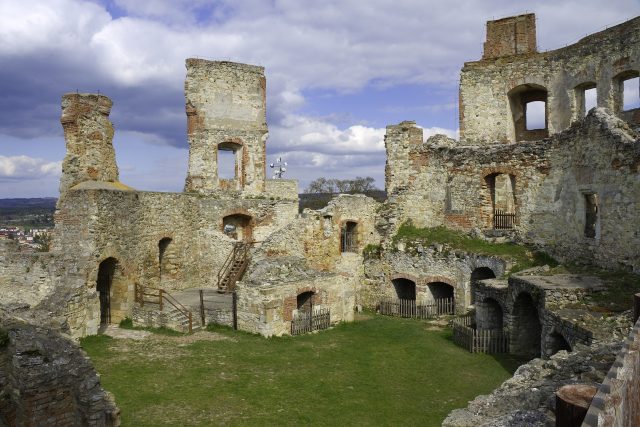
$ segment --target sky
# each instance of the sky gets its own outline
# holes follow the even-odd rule
[[[57,197],[65,145],[60,121],[60,97],[67,92],[99,92],[114,100],[111,116],[116,132],[114,140],[121,182],[143,191],[182,191],[187,170],[188,151],[184,102],[185,59],[191,57],[264,65],[267,79],[268,164],[280,157],[289,164],[284,178],[298,179],[301,192],[316,177],[348,179],[358,176],[373,176],[379,189],[384,187],[384,126],[414,119],[427,136],[440,132],[456,138],[458,126],[457,96],[459,72],[464,62],[480,59],[487,20],[529,12],[536,12],[539,50],[551,50],[573,43],[586,35],[640,15],[640,0],[571,0],[565,1],[465,0],[144,0],[0,0],[0,197]]]

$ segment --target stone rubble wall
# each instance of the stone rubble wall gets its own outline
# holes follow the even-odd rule
[[[51,329],[30,324],[2,313],[0,317],[0,333],[4,337],[0,346],[0,421],[12,426],[73,425],[104,427],[116,427],[120,425],[119,413],[112,396],[101,387],[99,377],[85,353],[70,339]]]
[[[584,421],[583,426],[590,427],[618,427],[640,425],[640,321],[637,321],[611,367],[592,402]]]
[[[511,90],[521,85],[536,85],[547,89],[547,119],[549,136],[563,131],[576,121],[582,119],[582,112],[576,88],[582,84],[597,84],[598,106],[607,108],[624,118],[639,123],[640,118],[620,111],[618,76],[622,73],[640,70],[640,18],[635,18],[624,23],[586,37],[574,44],[560,49],[539,53],[532,52],[496,57],[488,57],[485,44],[485,59],[478,61],[465,63],[460,76],[460,125],[461,141],[465,144],[479,144],[486,145],[516,141],[514,122],[508,95]]]
[[[625,123],[601,109],[594,109],[584,120],[552,138],[515,144],[484,146],[462,146],[419,144],[410,141],[416,128],[402,124],[392,128],[387,137],[388,160],[387,167],[394,175],[387,174],[387,188],[393,190],[389,192],[388,215],[394,217],[394,225],[385,227],[391,233],[403,222],[410,219],[418,227],[444,226],[464,231],[493,229],[493,210],[491,188],[486,178],[498,173],[509,174],[515,182],[515,234],[523,242],[543,247],[563,262],[576,261],[592,263],[607,268],[640,269],[640,239],[635,224],[640,205],[640,146],[636,135]],[[585,236],[586,207],[585,194],[598,194],[599,208],[595,239]],[[404,141],[402,146],[390,144],[391,140]]]

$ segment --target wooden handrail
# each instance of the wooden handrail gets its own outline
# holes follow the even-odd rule
[[[231,270],[236,261],[242,261],[243,263],[240,270],[235,276],[239,276],[243,271],[245,269],[248,262],[248,256],[251,244],[256,242],[235,242],[232,250],[227,257],[224,262],[218,273],[218,288],[221,289],[223,281],[228,279],[230,282],[237,281],[237,277],[227,277],[231,274]]]
[[[175,309],[189,320],[189,333],[192,333],[192,313],[171,295],[166,291],[162,289],[150,287],[144,287],[136,283],[135,286],[135,300],[143,307],[145,302],[151,302],[159,305],[159,310],[162,311],[164,307],[163,301],[165,300],[175,308]],[[157,301],[145,301],[144,297],[145,295],[157,298]],[[145,292],[149,290],[154,291],[153,293]]]

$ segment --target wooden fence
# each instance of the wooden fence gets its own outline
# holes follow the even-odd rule
[[[473,353],[484,353],[488,354],[505,353],[509,353],[509,342],[508,335],[502,330],[478,330],[473,327],[473,315],[467,315],[453,320],[453,339],[455,343]]]
[[[291,324],[291,335],[298,335],[318,330],[328,329],[330,326],[330,310],[325,308],[326,309],[318,309],[311,312],[301,311],[294,314]]]
[[[426,302],[419,304],[415,300],[409,299],[394,299],[382,300],[379,305],[381,314],[386,315],[410,318],[429,319],[441,315],[454,314],[455,309],[454,298],[437,299],[432,302]]]
[[[511,213],[500,210],[494,210],[494,216],[493,220],[494,224],[494,229],[512,229],[515,221],[515,213]]]

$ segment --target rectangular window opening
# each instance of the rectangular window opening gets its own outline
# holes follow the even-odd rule
[[[593,88],[587,89],[584,90],[584,114],[587,115],[590,110],[596,107],[597,107],[597,90],[594,86]]]
[[[219,179],[225,179],[232,180],[236,178],[236,155],[235,151],[231,150],[224,150],[218,149],[218,175]]]
[[[635,77],[623,81],[623,111],[626,111],[630,110],[640,108],[640,77]]]
[[[532,101],[525,104],[526,126],[526,130],[537,130],[546,129],[546,103],[543,101]]]
[[[591,238],[595,238],[597,233],[598,211],[598,198],[597,194],[584,194],[585,202],[585,226],[584,233],[585,237]]]

